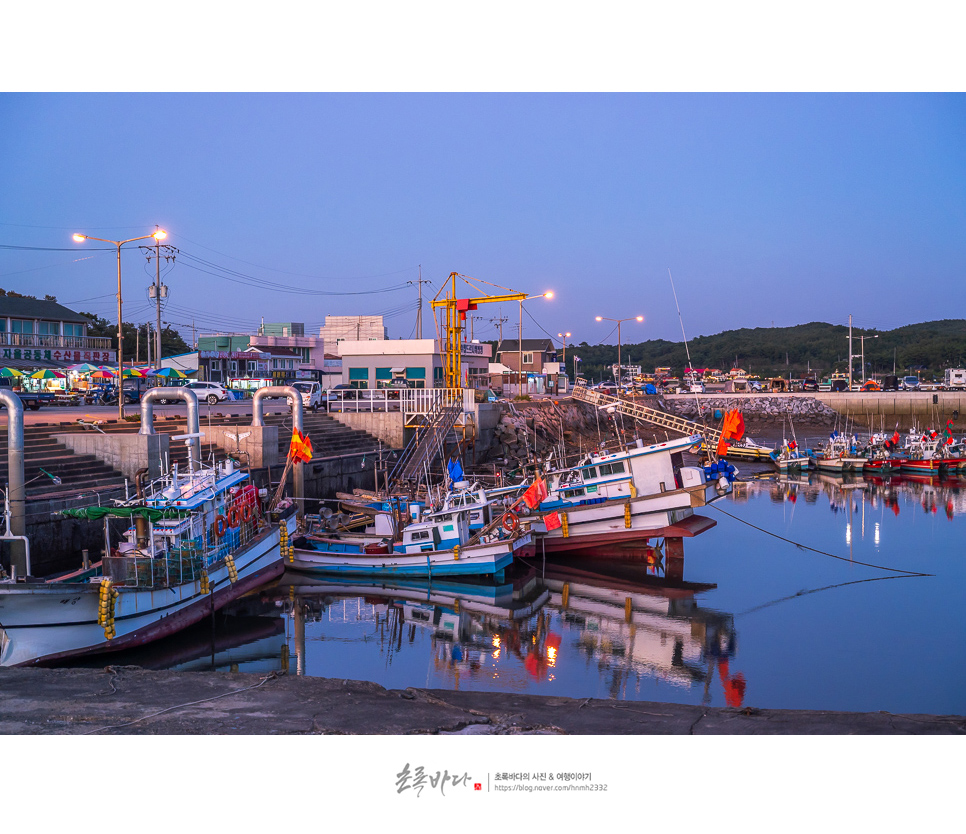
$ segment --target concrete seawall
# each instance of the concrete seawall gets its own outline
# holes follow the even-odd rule
[[[915,423],[935,426],[953,420],[954,429],[966,429],[966,392],[944,392],[806,393],[778,394],[684,394],[666,395],[662,398],[668,410],[686,416],[695,414],[698,401],[703,408],[727,410],[737,408],[747,416],[779,419],[789,414],[794,419],[813,419],[845,417],[860,424],[877,426],[881,423],[891,428],[897,421],[903,429]]]

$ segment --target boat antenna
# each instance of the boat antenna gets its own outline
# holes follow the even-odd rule
[[[687,340],[683,323],[683,319],[677,299],[670,268],[668,268],[669,278],[681,327],[685,347],[688,366],[692,370],[691,379],[694,380],[694,370],[689,351],[688,341]],[[702,418],[702,411],[700,401],[697,396],[697,392],[694,391],[698,417]]]

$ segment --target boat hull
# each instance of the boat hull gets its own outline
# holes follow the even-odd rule
[[[714,526],[716,522],[693,514],[690,495],[685,489],[659,495],[565,508],[561,507],[549,510],[557,513],[562,525],[549,531],[546,524],[547,513],[530,528],[540,534],[540,550],[549,554],[580,550],[592,555],[596,549],[612,553],[614,546],[640,545],[650,539],[674,537],[693,537]]]
[[[280,553],[280,536],[278,527],[272,527],[233,554],[237,580],[232,584],[227,565],[222,561],[208,569],[210,593],[202,593],[200,579],[156,590],[115,586],[118,593],[114,609],[115,636],[108,641],[103,625],[98,624],[99,582],[69,582],[17,583],[0,587],[0,666],[42,665],[77,656],[110,652],[140,646],[184,629],[247,592],[281,575],[284,569]]]
[[[287,566],[298,571],[339,576],[376,577],[415,577],[428,578],[444,576],[486,576],[498,574],[511,564],[515,556],[528,557],[533,555],[534,549],[531,536],[527,534],[511,542],[505,540],[484,544],[460,547],[457,552],[453,550],[441,550],[410,554],[396,552],[376,554],[339,552],[301,548],[295,548],[295,554]]]

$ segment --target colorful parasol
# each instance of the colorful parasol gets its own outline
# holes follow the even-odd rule
[[[34,379],[52,379],[56,378],[61,379],[66,378],[66,374],[62,372],[49,369],[41,369],[29,375],[29,378]]]
[[[0,369],[0,377],[23,377],[23,372],[17,369],[8,367],[3,367],[5,368]]]
[[[188,377],[184,373],[176,369],[170,368],[163,368],[157,371],[155,375],[169,378],[185,379]]]

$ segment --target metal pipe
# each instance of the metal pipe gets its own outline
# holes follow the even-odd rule
[[[303,406],[300,392],[292,386],[267,386],[257,390],[253,397],[253,427],[264,427],[263,408],[263,400],[267,398],[287,398],[292,407],[294,428],[304,435]],[[304,471],[301,464],[293,468],[293,490],[298,516],[304,515]]]
[[[7,409],[8,419],[8,476],[7,499],[10,505],[10,513],[7,532],[9,536],[21,538],[24,543],[23,550],[13,544],[11,550],[11,566],[18,569],[17,574],[29,575],[29,550],[25,535],[25,500],[23,404],[19,396],[0,388],[0,403]]]
[[[199,404],[197,396],[192,389],[181,387],[164,387],[153,389],[144,394],[141,400],[141,427],[138,434],[149,435],[156,434],[153,422],[153,404],[160,400],[171,400],[176,399],[184,401],[187,407],[187,429],[189,434],[200,434]],[[200,467],[200,442],[198,437],[188,438],[189,459],[191,463],[191,470]]]

